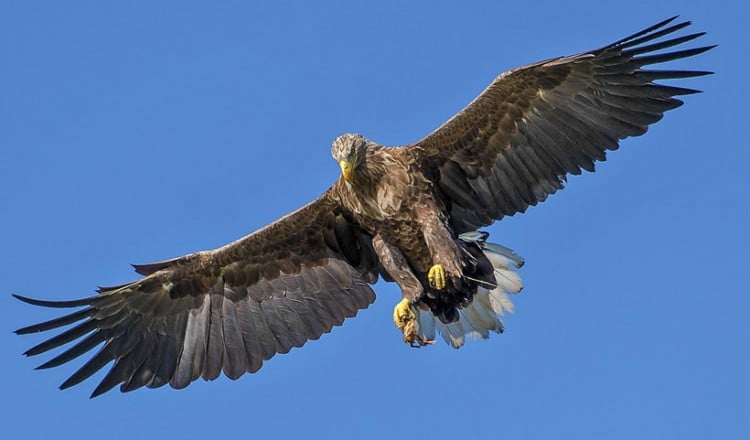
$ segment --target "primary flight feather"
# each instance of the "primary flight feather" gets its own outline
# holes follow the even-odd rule
[[[438,332],[453,347],[459,348],[467,337],[485,338],[504,329],[499,316],[514,309],[508,295],[519,292],[523,287],[516,271],[524,261],[510,249],[486,241],[488,234],[478,230],[507,215],[523,212],[563,187],[566,175],[589,171],[626,137],[641,135],[666,112],[683,104],[675,96],[691,94],[697,90],[661,84],[656,81],[705,75],[711,72],[688,70],[658,70],[645,67],[699,54],[714,46],[671,49],[702,36],[702,32],[676,37],[672,34],[690,25],[671,18],[602,48],[532,64],[501,74],[468,106],[425,138],[409,146],[385,147],[354,133],[335,138],[331,153],[341,169],[341,178],[316,200],[269,225],[226,246],[156,263],[133,266],[144,278],[119,286],[100,288],[97,295],[74,301],[45,301],[14,295],[22,301],[38,306],[80,309],[62,317],[16,330],[19,335],[73,326],[28,350],[25,355],[36,355],[75,341],[73,345],[39,367],[58,366],[100,347],[60,388],[74,386],[112,362],[111,368],[91,396],[99,395],[118,385],[122,391],[166,385],[181,389],[198,378],[215,379],[222,372],[232,379],[261,368],[263,361],[319,337],[372,303],[376,297],[370,286],[380,277],[398,284],[404,296],[394,309],[394,322],[412,347],[432,344]]]

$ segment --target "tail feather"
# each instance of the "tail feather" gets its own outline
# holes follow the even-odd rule
[[[470,305],[459,311],[460,316],[459,321],[464,327],[464,336],[470,339],[485,339],[489,337],[488,325],[485,323],[483,318],[472,303]]]
[[[492,303],[490,292],[488,289],[479,288],[476,293],[474,297],[474,301],[476,302],[478,301],[482,308],[490,312],[491,313],[498,314],[494,307]]]
[[[436,324],[437,328],[446,342],[454,348],[459,348],[464,345],[466,331],[461,321],[457,321],[446,324],[437,319]]]
[[[428,310],[420,310],[418,314],[419,335],[427,340],[433,340],[437,331],[449,345],[455,348],[460,348],[467,338],[472,339],[489,339],[490,332],[501,333],[505,330],[500,315],[514,312],[514,306],[508,294],[519,293],[523,287],[520,277],[514,269],[519,268],[524,264],[524,260],[512,250],[502,245],[484,242],[488,234],[480,232],[462,234],[459,238],[466,243],[476,243],[493,267],[496,284],[494,288],[477,286],[470,303],[458,309],[459,320],[447,323],[443,322]]]
[[[475,300],[466,308],[464,309],[468,318],[472,321],[473,326],[478,330],[482,330],[482,334],[486,334],[485,339],[489,337],[488,330],[496,331],[498,328],[498,324],[501,328],[502,325],[493,310],[485,308],[482,302],[477,300],[480,294],[479,292],[474,296]]]
[[[495,267],[495,272],[494,272],[497,284],[497,288],[506,293],[518,293],[524,288],[518,273],[510,269]]]
[[[498,315],[503,315],[504,312],[513,313],[515,310],[514,304],[506,292],[495,289],[489,296],[490,304],[491,304],[490,308]]]
[[[424,340],[431,341],[435,339],[436,333],[436,321],[433,314],[428,310],[423,310],[419,309],[417,315],[418,323],[420,332],[419,334]]]
[[[493,257],[502,256],[506,258],[510,259],[517,268],[521,268],[525,264],[525,260],[517,254],[511,249],[499,244],[486,242],[482,242],[482,248],[487,251],[489,251],[484,254]],[[510,265],[506,265],[507,268]]]

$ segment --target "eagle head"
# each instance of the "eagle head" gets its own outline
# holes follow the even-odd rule
[[[333,141],[332,146],[331,153],[334,159],[339,165],[341,169],[342,175],[346,181],[351,183],[355,169],[365,160],[365,152],[368,142],[366,138],[358,134],[347,133],[339,136]]]

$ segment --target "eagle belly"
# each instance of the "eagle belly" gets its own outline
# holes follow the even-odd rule
[[[482,232],[473,232],[460,235],[456,242],[464,256],[465,266],[462,278],[444,290],[437,292],[431,289],[426,289],[425,294],[417,305],[418,335],[425,340],[434,340],[437,331],[449,345],[455,348],[461,347],[467,339],[488,339],[490,332],[502,333],[504,329],[500,316],[507,312],[513,312],[514,308],[509,295],[520,292],[523,287],[520,277],[514,269],[519,268],[524,264],[524,260],[510,249],[503,246],[485,241],[489,234]]]

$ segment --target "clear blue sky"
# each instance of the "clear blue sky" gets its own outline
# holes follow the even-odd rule
[[[714,7],[703,1],[559,2],[471,2],[470,8],[435,2],[377,2],[377,8],[318,2],[274,2],[274,6],[250,6],[250,2],[140,2],[140,6],[106,5],[101,2],[1,2],[0,12],[0,191],[2,251],[0,255],[0,338],[3,438],[268,438],[576,438],[740,438],[750,432],[748,238],[748,164],[747,6],[737,1]],[[11,330],[57,315],[13,300],[11,292],[58,300],[86,296],[98,285],[110,285],[134,279],[129,263],[148,262],[225,244],[269,222],[321,194],[339,174],[329,155],[330,141],[341,132],[359,132],[385,145],[416,141],[463,107],[501,71],[545,58],[578,52],[608,43],[677,13],[695,22],[694,29],[710,33],[700,41],[720,48],[672,67],[713,70],[718,74],[680,83],[705,90],[639,138],[627,140],[596,173],[571,178],[566,190],[525,214],[490,227],[493,239],[515,249],[528,260],[521,272],[527,289],[517,298],[517,313],[506,319],[507,333],[456,351],[443,344],[420,350],[408,349],[390,320],[399,293],[394,285],[377,284],[378,302],[331,334],[269,361],[259,373],[233,381],[197,382],[181,392],[166,388],[87,399],[102,374],[64,393],[55,389],[81,362],[51,370],[33,371],[43,359],[25,359],[19,354],[42,338],[14,336]]]

